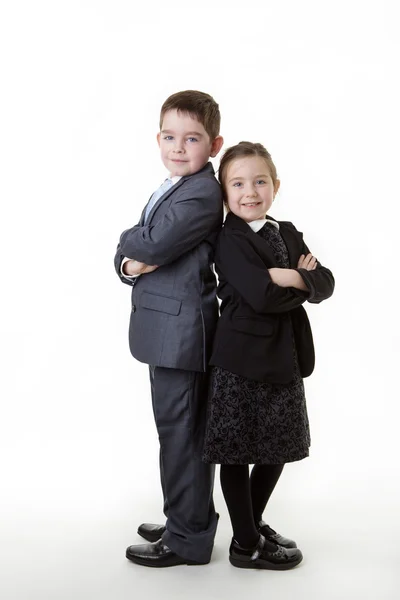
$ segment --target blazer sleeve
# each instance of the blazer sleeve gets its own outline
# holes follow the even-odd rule
[[[279,286],[272,281],[268,269],[254,248],[246,235],[240,232],[231,232],[227,234],[223,231],[220,235],[215,258],[216,269],[220,280],[225,281],[231,285],[236,291],[251,307],[257,313],[280,313],[287,312],[301,305],[308,299],[309,293],[292,287],[286,288]]]
[[[118,276],[122,282],[128,285],[133,286],[135,282],[136,278],[128,277],[124,277],[124,276],[121,272],[121,266],[122,262],[125,257],[122,253],[120,244],[118,244],[116,251],[116,253],[114,259],[114,264],[115,270]]]
[[[134,259],[147,264],[161,266],[172,262],[195,247],[208,236],[214,230],[222,225],[223,210],[221,192],[219,186],[211,180],[203,179],[195,185],[185,188],[183,193],[173,202],[164,216],[153,224],[146,226],[136,226],[123,232],[120,238],[119,251],[123,256]]]
[[[310,271],[302,268],[296,269],[301,276],[309,291],[309,297],[307,298],[308,302],[317,304],[330,297],[333,293],[335,285],[335,281],[331,271],[327,268],[317,261],[317,265],[316,269]],[[310,250],[303,240],[302,254],[307,255],[310,251]]]

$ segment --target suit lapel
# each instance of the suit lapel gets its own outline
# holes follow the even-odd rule
[[[273,252],[261,237],[251,229],[247,223],[234,214],[229,212],[223,225],[229,229],[234,229],[242,231],[252,238],[253,242],[259,250],[260,254],[264,254],[268,258],[268,262],[277,266]],[[279,224],[279,230],[288,250],[290,268],[296,268],[300,253],[299,240],[294,229],[287,226],[285,222],[281,222],[277,221]],[[268,218],[276,222],[270,215],[268,215]]]
[[[147,223],[148,224],[150,223],[156,211],[161,204],[174,192],[182,185],[185,179],[183,176],[179,181],[166,191],[157,201],[151,210],[148,216]],[[146,210],[146,206],[142,214],[141,225],[144,225],[144,218]],[[150,201],[151,197],[149,200]]]
[[[144,226],[144,223],[146,210],[148,203],[147,203],[144,208],[141,215],[139,223],[140,226]],[[148,201],[149,202],[151,198],[151,196]]]
[[[287,247],[288,251],[289,258],[290,268],[297,268],[297,265],[300,254],[299,253],[299,240],[295,230],[287,226],[284,222],[280,222],[280,232],[283,239]]]
[[[195,175],[184,176],[175,184],[160,197],[155,204],[150,212],[148,217],[147,224],[150,223],[155,213],[159,206],[187,180],[197,175],[198,173],[207,172],[214,174],[214,170],[212,165],[209,161],[199,172],[194,174]],[[147,205],[146,206],[142,213],[140,221],[140,225],[143,226],[144,224],[144,218]]]
[[[223,226],[230,230],[237,230],[241,231],[252,240],[252,244],[256,248],[258,253],[265,263],[272,266],[277,266],[275,258],[272,250],[266,242],[255,232],[251,228],[246,222],[231,212],[228,212]]]

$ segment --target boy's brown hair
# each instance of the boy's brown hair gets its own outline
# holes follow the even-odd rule
[[[167,111],[172,110],[176,110],[190,115],[201,123],[212,141],[219,135],[221,118],[220,115],[219,106],[213,98],[208,94],[199,91],[191,90],[185,90],[169,96],[162,106],[160,116],[160,131],[161,129],[164,116]]]
[[[222,156],[218,172],[218,177],[224,191],[224,180],[228,166],[234,160],[238,158],[253,156],[258,156],[265,159],[273,182],[274,188],[278,179],[275,165],[270,154],[262,144],[249,142],[245,141],[241,141],[240,143],[227,149]]]

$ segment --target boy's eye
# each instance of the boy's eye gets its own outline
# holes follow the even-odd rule
[[[173,139],[174,138],[170,135],[167,135],[162,138],[169,141]]]
[[[197,138],[193,137],[190,137],[189,136],[188,141],[192,142],[196,142],[198,141]]]

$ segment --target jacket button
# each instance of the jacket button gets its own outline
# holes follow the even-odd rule
[[[136,308],[136,306],[134,305],[132,305],[132,310],[131,308],[133,314],[134,312],[135,314]]]

